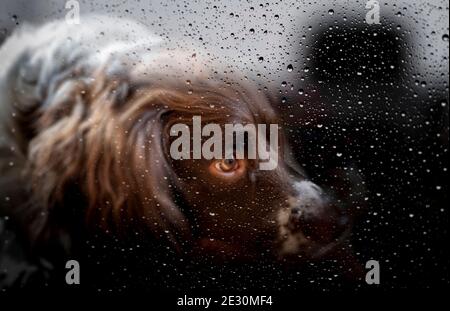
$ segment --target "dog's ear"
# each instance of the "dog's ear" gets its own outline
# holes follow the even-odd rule
[[[42,218],[33,220],[36,232],[41,232],[52,222],[63,223],[70,220],[70,215],[84,213],[88,223],[94,226],[116,231],[150,229],[160,240],[165,238],[174,242],[187,234],[187,224],[183,215],[174,202],[172,188],[175,177],[167,157],[163,117],[171,108],[163,103],[165,99],[164,92],[147,92],[145,96],[131,91],[127,80],[118,78],[110,79],[98,77],[93,85],[89,85],[72,82],[60,96],[54,96],[54,101],[42,108],[36,127],[37,135],[30,141],[28,155],[28,173],[33,196],[32,201],[40,206]],[[83,206],[74,206],[74,194],[78,190],[80,199],[75,201]],[[51,218],[52,216],[67,218],[64,220]],[[139,226],[145,224],[146,229]]]
[[[80,137],[78,127],[86,117],[86,100],[84,94],[87,87],[84,83],[74,80],[70,80],[60,85],[58,94],[51,94],[45,102],[28,105],[31,109],[24,109],[26,102],[22,100],[20,104],[14,105],[14,128],[17,132],[15,140],[24,155],[23,178],[28,195],[18,209],[19,218],[28,233],[32,243],[49,239],[55,229],[61,234],[65,231],[58,223],[57,229],[54,225],[59,220],[51,221],[59,211],[55,208],[57,204],[63,204],[63,191],[79,170],[82,162],[82,145],[77,141]]]

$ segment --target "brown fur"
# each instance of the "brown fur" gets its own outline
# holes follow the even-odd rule
[[[164,78],[148,81],[130,82],[127,77],[109,77],[100,71],[90,84],[70,81],[69,90],[64,97],[53,96],[53,101],[21,118],[22,129],[35,134],[30,140],[27,150],[28,158],[26,173],[31,185],[32,205],[41,209],[38,218],[33,212],[32,231],[33,239],[49,233],[44,230],[48,224],[49,215],[68,204],[66,194],[75,184],[88,204],[77,208],[84,210],[87,224],[118,232],[127,226],[137,224],[136,230],[142,225],[151,229],[157,236],[169,232],[169,239],[174,241],[182,236],[189,238],[189,224],[173,200],[172,193],[178,182],[168,157],[168,127],[175,122],[189,122],[192,115],[201,115],[203,119],[223,124],[234,118],[245,122],[258,123],[272,123],[276,121],[276,116],[264,96],[248,89],[244,89],[233,82],[202,82],[186,84]]]

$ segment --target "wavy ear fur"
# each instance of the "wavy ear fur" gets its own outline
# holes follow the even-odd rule
[[[34,235],[44,235],[48,225],[70,222],[69,218],[75,214],[84,214],[88,224],[101,227],[105,230],[114,230],[120,233],[128,229],[139,230],[142,223],[156,235],[174,242],[189,233],[187,224],[182,213],[173,201],[173,188],[176,183],[176,178],[167,159],[166,140],[163,116],[171,111],[170,96],[159,90],[138,91],[132,90],[126,78],[109,79],[104,75],[100,74],[91,85],[75,82],[67,82],[61,87],[65,89],[65,96],[54,96],[54,101],[40,109],[35,125],[36,136],[29,142],[27,172],[31,187],[32,197],[31,202],[41,208],[39,217],[32,219]],[[74,200],[74,192],[78,193],[78,200]],[[73,206],[80,203],[86,206]]]

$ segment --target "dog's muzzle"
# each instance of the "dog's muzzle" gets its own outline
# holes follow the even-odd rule
[[[280,255],[284,255],[306,253],[312,256],[320,256],[328,252],[341,242],[350,226],[350,220],[343,210],[333,203],[332,199],[326,195],[322,189],[311,181],[304,180],[294,183],[294,195],[289,198],[289,207],[280,211],[278,215],[279,233],[281,244]]]

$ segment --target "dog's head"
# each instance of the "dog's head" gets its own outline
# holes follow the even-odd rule
[[[340,242],[350,224],[349,216],[340,204],[336,204],[293,163],[276,112],[265,95],[244,79],[232,78],[232,74],[209,73],[198,60],[191,70],[177,68],[177,62],[163,64],[158,58],[144,70],[135,71],[141,64],[136,59],[128,63],[113,58],[99,66],[89,56],[75,51],[71,57],[60,58],[61,64],[54,62],[47,48],[40,46],[50,69],[38,76],[38,80],[30,79],[30,70],[40,64],[39,57],[20,63],[14,112],[17,131],[22,151],[26,159],[26,178],[30,185],[31,196],[29,212],[30,228],[35,236],[46,237],[56,227],[60,230],[73,227],[74,219],[81,218],[91,227],[126,236],[139,230],[156,241],[167,242],[180,251],[195,254],[210,254],[217,258],[255,259],[267,256],[282,258],[291,255],[320,255]],[[277,126],[277,137],[270,134],[259,136],[257,145],[276,138],[276,165],[269,170],[261,170],[260,159],[236,155],[236,150],[232,150],[232,157],[222,158],[175,159],[169,151],[176,137],[171,134],[173,125],[181,123],[191,130],[195,116],[202,117],[202,124],[216,124],[222,130],[229,124]],[[37,83],[40,99],[30,102],[28,89],[35,89]],[[118,62],[121,70],[112,70]],[[21,79],[20,69],[27,69]],[[64,50],[70,50],[71,46],[62,45]],[[55,49],[54,55],[61,55],[60,50]]]
[[[282,130],[277,132],[277,165],[270,170],[260,170],[260,160],[246,156],[226,158],[173,159],[169,151],[176,137],[170,134],[174,124],[185,124],[188,129],[193,128],[193,117],[200,116],[203,124],[216,124],[222,129],[227,124],[279,125],[277,115],[263,94],[243,83],[217,80],[180,81],[164,78],[135,82],[127,78],[111,77],[101,74],[92,85],[79,85],[50,105],[41,108],[34,127],[37,134],[31,139],[28,149],[28,169],[31,179],[33,201],[45,209],[38,229],[45,227],[47,220],[59,224],[69,222],[74,213],[82,214],[88,225],[123,234],[141,230],[160,241],[168,241],[179,250],[213,255],[217,258],[236,258],[243,259],[300,254],[314,255],[335,244],[341,239],[350,222],[344,212],[339,210],[319,187],[310,181],[290,160]],[[263,137],[269,146],[270,134]],[[208,138],[203,136],[201,144]]]

